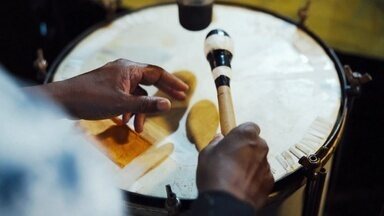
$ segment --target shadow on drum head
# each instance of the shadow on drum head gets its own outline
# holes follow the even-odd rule
[[[186,123],[186,128],[187,136],[190,142],[195,144],[196,149],[199,151],[203,150],[208,144],[215,136],[217,134],[217,130],[219,125],[219,114],[217,110],[216,106],[212,101],[208,100],[200,100],[192,106],[191,110],[189,111]]]
[[[154,140],[154,144],[161,141],[174,132],[179,128],[179,122],[186,112],[188,108],[190,100],[194,92],[196,85],[196,77],[192,72],[188,71],[180,71],[173,73],[173,74],[186,83],[190,87],[186,93],[186,99],[181,101],[173,99],[162,91],[158,91],[154,96],[168,98],[171,102],[172,106],[170,111],[166,113],[147,114],[146,120],[144,126],[144,134],[143,136],[150,140]]]
[[[86,133],[92,137],[96,138],[97,142],[95,144],[102,152],[116,164],[121,168],[125,166],[129,163],[139,155],[146,151],[153,144],[147,140],[142,137],[137,133],[131,129],[126,125],[116,125],[116,121],[109,119],[104,120],[92,121],[82,120],[79,122],[79,126],[84,129]]]

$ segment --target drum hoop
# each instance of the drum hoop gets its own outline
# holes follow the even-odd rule
[[[265,13],[294,25],[316,41],[316,42],[325,52],[334,64],[339,78],[341,89],[341,102],[336,121],[329,136],[322,147],[333,148],[337,147],[344,130],[347,114],[348,97],[346,92],[347,82],[342,65],[333,49],[331,48],[314,33],[305,26],[299,24],[298,22],[270,10],[256,6],[242,4],[229,2],[216,1],[215,4],[248,9]],[[68,44],[53,62],[48,72],[44,82],[45,84],[51,82],[56,71],[63,59],[85,38],[96,30],[124,16],[154,7],[170,5],[175,3],[167,2],[153,5],[149,5],[138,9],[123,11],[115,16],[113,20],[109,21],[103,21],[90,27]],[[305,184],[305,176],[306,172],[303,166],[300,168],[275,182],[273,192],[277,198],[272,200],[280,200],[285,198]],[[124,199],[128,202],[149,206],[158,209],[164,209],[165,198],[139,194],[139,193],[122,190],[124,194]],[[186,199],[182,198],[182,210],[188,209],[194,199]],[[268,203],[272,203],[270,199]],[[322,161],[325,163],[328,161]]]

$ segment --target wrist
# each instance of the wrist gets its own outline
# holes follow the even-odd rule
[[[67,107],[66,100],[66,96],[68,92],[67,92],[65,88],[66,88],[65,84],[61,81],[57,81],[59,82],[55,82],[44,85],[41,88],[45,93],[49,97],[57,103],[66,108]]]
[[[69,94],[68,89],[66,85],[63,81],[57,81],[59,82],[55,82],[42,85],[32,86],[22,88],[22,89],[26,94],[34,96],[42,97],[46,97],[53,101],[61,107],[65,109],[66,110],[70,109],[70,105],[68,102],[68,98],[67,100]]]

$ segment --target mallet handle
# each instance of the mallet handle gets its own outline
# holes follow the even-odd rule
[[[217,94],[219,106],[219,110],[220,120],[221,131],[224,136],[228,134],[236,125],[235,115],[233,105],[230,87],[226,85],[222,85],[217,88]]]

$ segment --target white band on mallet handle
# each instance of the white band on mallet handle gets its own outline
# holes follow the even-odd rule
[[[208,33],[205,42],[204,50],[208,61],[209,61],[217,90],[219,108],[220,122],[221,130],[223,135],[227,135],[235,126],[236,128],[236,123],[230,87],[230,83],[231,67],[230,63],[232,58],[233,46],[232,40],[226,32],[222,30],[218,29],[214,29]]]
[[[226,77],[231,78],[231,75],[232,71],[230,67],[226,66],[219,66],[215,68],[212,71],[212,75],[214,80],[216,80],[218,77],[223,76],[228,76]]]

